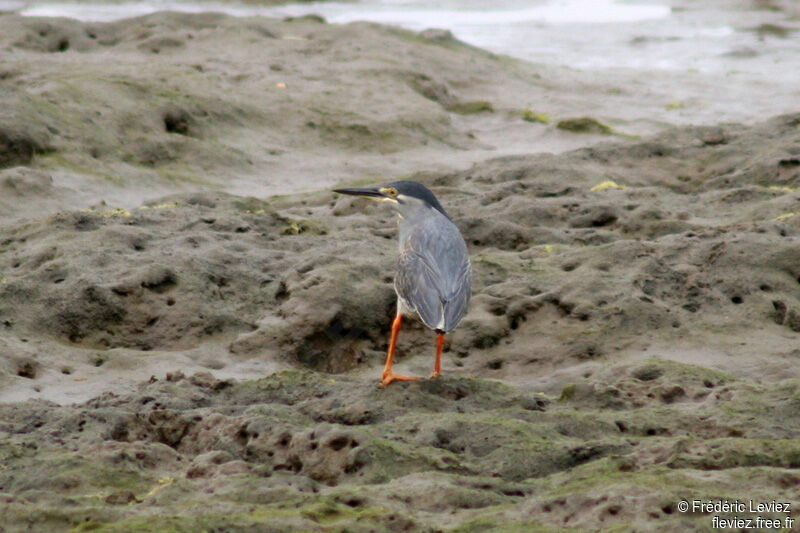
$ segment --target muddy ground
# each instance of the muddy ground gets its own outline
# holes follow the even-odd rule
[[[0,113],[0,531],[355,531],[710,530],[713,513],[679,512],[681,499],[800,503],[800,350],[800,110],[754,123],[679,126],[561,111],[546,120],[535,113],[535,95],[561,91],[528,64],[473,49],[438,31],[417,34],[368,24],[333,26],[314,20],[235,19],[216,15],[159,14],[107,25],[1,16]],[[474,295],[469,313],[446,343],[442,379],[377,387],[394,305],[395,217],[383,206],[329,192],[329,185],[387,181],[401,175],[422,181],[433,189],[464,234],[473,260]],[[398,368],[427,376],[433,361],[433,333],[408,320],[400,338]],[[512,145],[524,130],[555,152],[488,157],[505,126]],[[796,513],[747,513],[746,517],[795,518]]]

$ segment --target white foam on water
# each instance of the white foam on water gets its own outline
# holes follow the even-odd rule
[[[417,1],[383,1],[366,3],[348,2],[317,2],[270,7],[228,3],[165,1],[109,3],[29,2],[8,2],[9,8],[17,10],[23,15],[38,16],[67,17],[90,21],[106,21],[147,14],[163,10],[190,12],[214,11],[239,16],[272,15],[277,16],[295,16],[312,13],[320,14],[332,22],[349,22],[360,20],[402,25],[414,29],[436,27],[503,25],[529,22],[551,24],[632,22],[670,16],[669,6],[628,4],[612,0],[561,0],[544,2],[532,7],[514,7],[514,2],[496,3],[494,8],[464,9],[455,4],[452,8],[443,8],[449,3],[444,1],[436,3]]]
[[[442,1],[434,3],[413,0],[400,2],[394,1],[372,2],[366,5],[356,3],[320,2],[282,6],[272,9],[283,15],[297,15],[309,13],[317,13],[326,17],[329,21],[343,23],[361,20],[400,25],[417,30],[432,27],[452,28],[463,26],[488,26],[527,23],[550,24],[584,24],[630,22],[667,17],[671,12],[670,7],[663,5],[641,5],[624,3],[612,0],[562,0],[543,2],[535,6],[529,6],[529,1],[518,7],[519,2],[495,2],[491,8],[478,8],[470,9],[462,5],[444,9],[448,2]]]

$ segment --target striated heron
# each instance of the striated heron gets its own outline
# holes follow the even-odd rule
[[[399,216],[399,254],[398,269],[394,284],[398,299],[396,315],[392,323],[390,342],[380,385],[385,386],[394,381],[412,381],[420,378],[392,373],[392,366],[397,339],[403,316],[417,315],[425,325],[436,332],[436,356],[431,378],[439,377],[441,373],[441,357],[445,335],[454,329],[466,313],[471,295],[471,266],[465,242],[458,229],[432,192],[422,184],[412,181],[396,181],[377,188],[355,188],[335,189],[337,193],[360,196],[392,204]]]

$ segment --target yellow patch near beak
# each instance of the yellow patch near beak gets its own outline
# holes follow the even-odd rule
[[[396,188],[390,187],[384,187],[379,189],[379,192],[384,195],[386,200],[396,201],[399,194],[399,192]]]

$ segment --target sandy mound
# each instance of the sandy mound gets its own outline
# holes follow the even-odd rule
[[[450,364],[474,374],[510,379],[526,386],[546,386],[552,371],[637,355],[654,355],[663,346],[693,351],[718,344],[721,336],[729,337],[719,351],[733,357],[720,360],[707,353],[702,363],[748,376],[773,355],[752,353],[747,337],[800,330],[795,212],[793,208],[800,168],[791,152],[798,137],[798,116],[785,116],[753,128],[683,129],[632,144],[599,146],[562,155],[507,158],[480,163],[468,171],[426,178],[443,197],[473,250],[476,295],[469,315],[449,343]],[[130,211],[101,206],[4,228],[0,317],[9,335],[84,350],[87,363],[118,353],[187,351],[208,343],[217,344],[230,354],[218,363],[263,356],[328,372],[339,372],[381,360],[393,307],[394,215],[378,206],[328,193],[268,202],[219,194],[176,195]],[[413,324],[401,339],[411,354],[430,351],[430,333]],[[54,366],[67,365],[74,352],[48,358]],[[789,369],[772,379],[794,375]],[[675,359],[699,357],[688,353]]]
[[[444,380],[375,387],[394,305],[391,282],[394,265],[393,216],[381,206],[327,192],[264,201],[221,194],[174,195],[130,211],[103,206],[2,227],[0,318],[4,333],[6,397],[85,398],[117,379],[124,392],[143,371],[161,375],[130,393],[110,392],[69,407],[35,400],[3,406],[6,468],[0,472],[4,511],[13,523],[49,528],[153,525],[248,530],[281,518],[286,529],[333,527],[367,531],[387,522],[400,530],[513,523],[535,528],[658,524],[659,530],[680,530],[708,520],[706,515],[677,513],[680,498],[734,498],[746,478],[751,497],[771,500],[775,489],[797,482],[796,339],[799,318],[796,193],[800,172],[793,150],[800,136],[800,117],[792,114],[753,127],[685,128],[624,145],[601,145],[560,155],[495,159],[461,172],[418,176],[433,187],[463,230],[474,257],[475,295],[470,313],[447,343]],[[401,337],[399,364],[424,375],[432,361],[432,333],[412,322]],[[226,379],[299,366],[256,382]],[[167,370],[212,368],[188,378]],[[241,366],[261,360],[273,366]]]
[[[82,23],[70,20],[0,16],[0,47],[10,51],[0,73],[4,104],[0,114],[0,168],[32,163],[74,194],[63,198],[61,208],[107,200],[130,208],[157,195],[205,186],[223,188],[230,192],[277,193],[329,186],[354,175],[401,174],[427,166],[460,167],[495,148],[477,138],[482,130],[494,129],[500,124],[516,125],[526,137],[545,128],[522,120],[520,112],[531,103],[519,100],[519,94],[533,95],[543,90],[530,65],[489,54],[439,32],[417,33],[371,24],[328,25],[314,16],[287,20],[235,18],[217,14],[160,13],[111,23]],[[33,215],[30,204],[1,203],[0,216]]]

